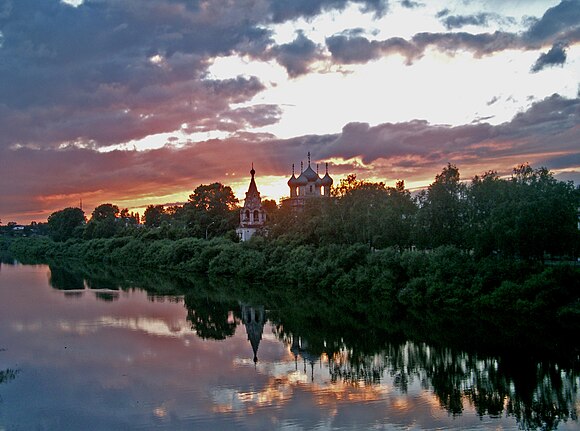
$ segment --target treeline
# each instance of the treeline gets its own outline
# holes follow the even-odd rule
[[[53,213],[48,217],[47,226],[48,235],[55,241],[60,242],[75,239],[111,238],[118,236],[135,236],[148,235],[144,228],[159,230],[149,236],[170,238],[219,236],[233,233],[238,220],[237,209],[238,200],[234,195],[230,187],[217,183],[201,185],[195,189],[185,204],[166,207],[162,205],[149,205],[142,218],[137,214],[110,203],[101,204],[94,209],[88,222],[84,211],[77,207],[70,207]]]
[[[542,259],[546,256],[563,256],[574,259],[580,253],[580,237],[578,227],[578,209],[580,205],[580,191],[571,183],[560,182],[545,168],[535,170],[528,165],[517,166],[510,178],[500,178],[496,172],[488,172],[467,182],[461,181],[458,169],[452,165],[447,165],[430,186],[413,197],[401,181],[394,187],[388,187],[383,184],[357,180],[354,175],[342,180],[333,193],[338,197],[333,200],[314,200],[308,203],[305,213],[297,217],[291,210],[282,207],[271,228],[271,234],[276,237],[286,236],[311,244],[349,244],[364,243],[375,248],[396,247],[402,250],[411,248],[430,249],[446,245],[451,245],[479,256],[500,255],[506,257]]]
[[[393,187],[358,179],[351,174],[332,190],[333,199],[307,199],[304,209],[298,212],[287,205],[277,206],[273,200],[264,202],[269,219],[261,235],[273,240],[282,238],[293,243],[318,245],[327,244],[365,244],[371,248],[430,249],[446,245],[451,245],[481,257],[493,255],[531,259],[550,257],[576,258],[580,253],[580,234],[577,226],[580,191],[571,184],[559,181],[546,168],[534,169],[527,165],[516,167],[510,178],[501,178],[493,171],[475,177],[469,182],[462,181],[457,168],[449,163],[426,189],[413,196],[401,180]],[[83,211],[78,208],[69,208],[53,213],[48,219],[48,234],[54,240],[110,238],[128,236],[147,239],[211,238],[221,236],[237,241],[235,231],[239,218],[238,201],[230,187],[214,183],[197,187],[184,205],[149,205],[142,218],[112,204],[103,204],[94,209],[88,222]]]

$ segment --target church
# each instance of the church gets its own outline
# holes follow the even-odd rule
[[[305,171],[301,161],[301,174],[297,177],[295,176],[294,165],[292,165],[292,175],[287,183],[290,190],[290,197],[282,201],[281,204],[296,209],[300,209],[304,206],[307,199],[318,198],[329,198],[331,187],[333,184],[333,179],[328,173],[328,163],[326,163],[326,171],[324,176],[320,177],[318,173],[318,164],[316,167],[316,173],[311,166],[311,161],[310,152],[308,152],[308,165]]]
[[[308,165],[305,170],[301,161],[301,171],[298,177],[295,176],[294,167],[294,163],[292,166],[292,175],[287,183],[289,187],[290,197],[282,200],[280,205],[292,207],[292,209],[299,210],[304,207],[306,200],[316,198],[330,198],[330,192],[333,181],[328,172],[328,163],[326,163],[326,170],[325,175],[321,177],[318,173],[318,165],[316,165],[316,171],[312,170],[310,152],[308,152]],[[251,178],[248,190],[245,195],[244,206],[241,208],[239,216],[239,226],[236,230],[237,235],[241,241],[248,241],[256,232],[264,227],[267,215],[262,205],[261,198],[255,180],[255,172],[253,164],[250,172]]]

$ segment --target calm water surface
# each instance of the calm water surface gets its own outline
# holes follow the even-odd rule
[[[409,342],[388,346],[373,354],[360,355],[345,346],[330,353],[312,351],[306,338],[285,332],[279,323],[268,322],[269,310],[261,304],[238,303],[225,308],[209,304],[209,310],[195,311],[183,296],[152,296],[139,288],[116,290],[75,283],[67,290],[55,289],[48,266],[1,265],[0,271],[0,430],[131,430],[136,429],[201,430],[235,429],[240,430],[421,430],[444,429],[512,430],[544,424],[547,429],[580,430],[576,414],[580,409],[576,396],[579,376],[554,364],[538,379],[542,366],[538,365],[530,387],[521,396],[516,393],[519,383],[500,372],[501,361],[490,357],[482,358]]]

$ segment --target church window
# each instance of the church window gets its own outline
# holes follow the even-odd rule
[[[254,213],[254,220],[256,223],[259,219],[259,214],[258,210],[255,210]]]
[[[310,193],[314,192],[313,191],[313,187],[314,186],[310,185]]]
[[[250,219],[250,211],[248,210],[246,210],[245,215],[245,219],[248,220]]]

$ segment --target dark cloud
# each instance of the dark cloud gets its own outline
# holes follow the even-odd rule
[[[484,26],[487,25],[489,18],[489,14],[485,13],[482,13],[474,15],[451,15],[447,16],[442,20],[444,24],[447,29],[453,29],[462,27],[468,25]]]
[[[20,145],[53,146],[57,147],[65,143],[89,144],[99,146],[105,146],[142,138],[155,133],[172,131],[180,128],[183,123],[198,123],[201,130],[209,130],[213,127],[222,129],[216,120],[221,117],[236,118],[235,111],[230,108],[230,104],[246,101],[262,90],[265,86],[256,78],[239,78],[219,81],[211,80],[190,80],[169,82],[164,85],[147,85],[134,92],[128,84],[102,85],[93,93],[83,93],[85,100],[80,99],[80,94],[71,97],[79,99],[76,103],[72,100],[67,104],[55,99],[55,105],[46,107],[40,106],[22,110],[16,110],[0,105],[0,129],[5,130],[1,139]],[[244,124],[234,124],[240,127]]]
[[[273,21],[278,23],[299,18],[310,18],[318,15],[327,10],[342,10],[350,3],[359,4],[363,12],[372,12],[377,16],[381,16],[385,14],[388,8],[388,2],[385,0],[294,0],[290,1],[286,0],[271,0],[271,9],[273,17]]]
[[[579,32],[580,24],[580,1],[576,0],[564,0],[557,5],[548,9],[540,19],[532,23],[530,27],[524,34],[524,39],[531,44],[535,43],[540,44],[553,41],[555,39],[573,39],[578,42],[580,36]]]
[[[502,32],[475,34],[462,32],[454,33],[418,33],[409,40],[396,37],[381,41],[372,41],[363,36],[350,37],[343,34],[335,35],[326,39],[327,47],[332,56],[334,62],[342,64],[364,63],[387,55],[398,54],[405,56],[408,65],[422,56],[427,48],[433,47],[445,52],[453,53],[462,50],[473,51],[474,55],[479,57],[518,46],[518,37],[514,34]]]
[[[566,51],[567,45],[561,42],[557,42],[559,43],[554,44],[550,50],[546,53],[541,54],[536,63],[532,66],[531,71],[534,72],[538,72],[545,68],[549,66],[562,65],[565,63],[567,56]]]
[[[418,8],[424,6],[424,4],[422,3],[410,0],[402,0],[401,2],[401,6],[402,6],[409,9],[413,9]]]
[[[296,77],[308,73],[310,69],[310,65],[315,61],[322,58],[321,48],[316,44],[305,36],[303,32],[299,31],[295,40],[290,43],[277,46],[272,49],[269,54],[276,59],[278,63],[285,67],[290,77]]]
[[[230,110],[214,117],[209,117],[203,120],[199,119],[188,123],[182,130],[189,133],[196,132],[205,132],[217,130],[231,132],[235,132],[241,129],[248,128],[263,127],[278,122],[282,113],[281,108],[277,105],[254,105],[252,106]]]
[[[392,38],[384,40],[371,40],[361,34],[353,35],[343,32],[327,38],[326,44],[334,62],[340,64],[364,63],[385,56],[395,54],[403,55],[409,64],[422,56],[427,48],[434,48],[447,53],[454,53],[461,50],[470,51],[477,57],[484,56],[509,49],[534,50],[545,44],[556,44],[560,41],[571,43],[580,42],[580,0],[563,0],[560,4],[547,10],[541,18],[533,21],[525,32],[521,34],[499,31],[475,34],[464,32],[436,33],[418,33],[410,39]],[[494,13],[484,13],[472,15],[450,15],[448,8],[437,12],[437,17],[441,19],[448,29],[453,29],[468,25],[486,25],[493,21],[501,23],[508,23],[514,20]],[[562,58],[563,49],[561,48],[542,60],[556,61]]]
[[[223,81],[208,80],[205,76],[210,56],[262,49],[271,43],[268,31],[245,23],[242,18],[250,12],[241,10],[235,20],[226,10],[216,20],[209,15],[215,11],[201,10],[195,2],[187,3],[164,1],[142,3],[128,0],[123,2],[87,1],[75,8],[54,0],[39,2],[24,0],[14,3],[9,15],[0,23],[6,40],[0,52],[0,129],[6,131],[0,139],[2,145],[58,146],[70,142],[104,146],[141,138],[151,134],[176,130],[182,123],[195,122],[205,123],[219,116],[230,116],[230,104],[247,101],[265,88],[256,78],[241,78]]]
[[[379,41],[371,41],[363,36],[349,36],[342,34],[326,38],[326,44],[328,49],[332,56],[334,62],[342,64],[365,63],[374,59],[378,58],[382,55]]]
[[[496,22],[500,24],[506,24],[515,22],[514,18],[504,17],[495,13],[481,13],[470,15],[449,15],[449,10],[445,10],[437,14],[437,15],[448,30],[459,28],[470,25],[477,26],[487,26],[492,22]]]

